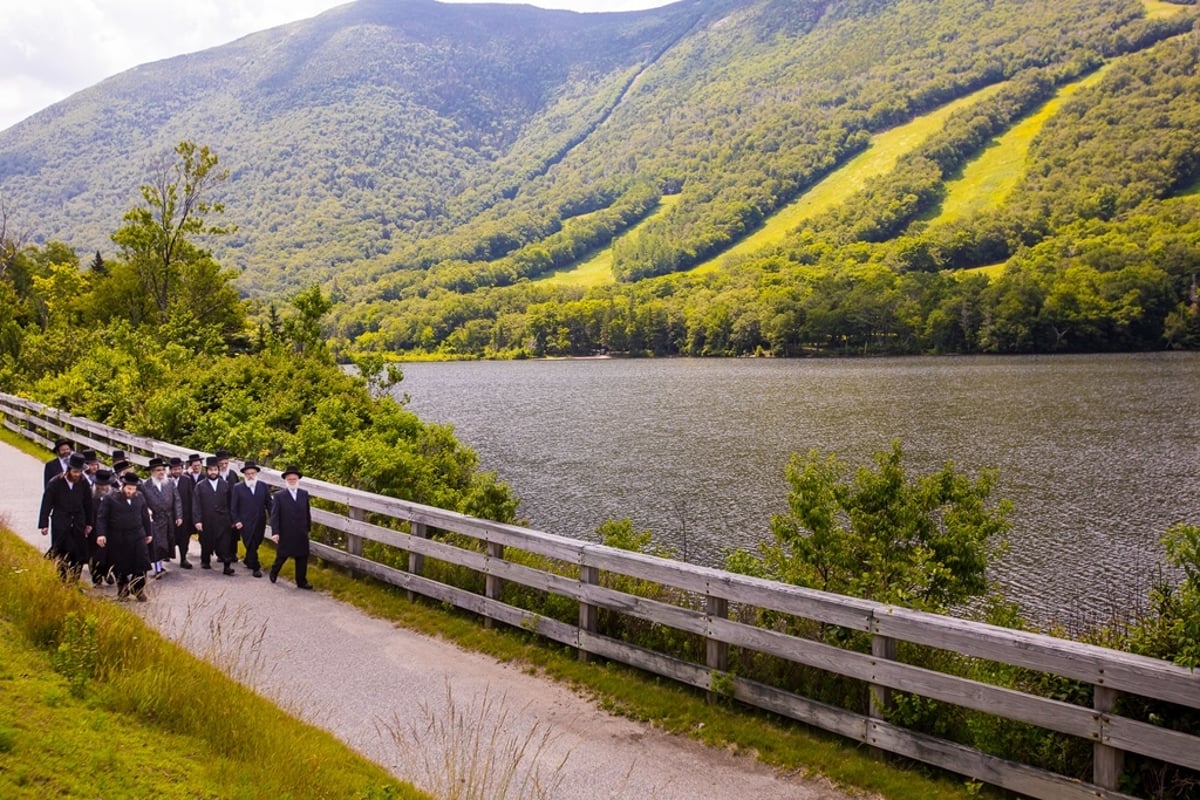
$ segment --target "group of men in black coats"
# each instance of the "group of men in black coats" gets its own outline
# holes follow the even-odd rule
[[[166,573],[165,563],[178,554],[180,569],[193,569],[188,557],[192,532],[199,536],[201,569],[212,569],[214,560],[226,575],[235,575],[239,540],[245,548],[243,562],[256,578],[264,576],[258,554],[269,521],[277,555],[268,575],[273,584],[288,557],[294,560],[297,587],[311,589],[307,576],[311,516],[308,493],[298,486],[302,474],[292,465],[282,473],[286,486],[273,493],[258,479],[259,467],[253,460],[243,463],[240,479],[225,450],[203,460],[199,454],[165,460],[157,457],[149,460],[150,477],[143,480],[122,451],[114,451],[112,470],[103,468],[94,452],[74,453],[68,439],[55,442],[55,457],[45,464],[43,493],[38,522],[42,534],[50,537],[48,556],[55,560],[63,581],[78,581],[86,564],[94,585],[117,583],[118,598],[144,601],[147,572],[159,579]]]

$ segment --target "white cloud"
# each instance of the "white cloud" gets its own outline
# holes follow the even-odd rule
[[[312,16],[341,4],[345,0],[194,0],[182,3],[167,3],[157,0],[23,0],[6,4],[4,15],[5,30],[0,48],[0,131],[43,108],[107,77],[143,63],[220,45],[254,32]],[[536,0],[530,4],[548,8],[568,8],[579,11],[618,11],[642,9],[666,4],[666,0]]]

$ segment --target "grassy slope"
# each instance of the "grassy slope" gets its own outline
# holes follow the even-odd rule
[[[765,248],[782,243],[789,233],[803,222],[844,202],[870,179],[889,172],[902,156],[942,129],[946,119],[949,115],[995,94],[1003,84],[997,84],[985,88],[911,121],[873,136],[868,148],[816,184],[795,201],[781,209],[766,220],[764,225],[719,256],[696,267],[695,272],[714,270],[727,260],[750,255]]]
[[[823,179],[796,200],[769,217],[761,227],[722,254],[694,268],[697,273],[711,271],[733,259],[748,256],[784,241],[789,233],[806,220],[837,206],[863,187],[867,180],[890,171],[901,157],[940,129],[949,115],[993,95],[1002,86],[998,83],[873,137],[869,148]],[[939,213],[931,215],[930,222],[948,222],[998,205],[1009,195],[1021,177],[1029,146],[1046,121],[1055,115],[1066,100],[1081,89],[1098,83],[1111,67],[1111,63],[1079,81],[1063,86],[1052,100],[1021,121],[965,167],[960,177],[946,183],[947,196]],[[542,279],[553,285],[587,288],[612,282],[612,247],[607,247],[581,263]],[[1156,0],[1143,0],[1148,18],[1160,18],[1180,13],[1184,7]],[[674,198],[664,198],[663,204],[651,219],[665,212]]]
[[[70,797],[241,798],[420,798],[426,796],[401,783],[326,732],[296,720],[214,668],[160,637],[133,613],[108,600],[93,597],[61,585],[52,566],[11,532],[0,528],[0,696],[0,798]],[[94,633],[67,643],[72,620],[94,620]],[[277,765],[300,756],[298,769],[280,770]],[[52,662],[65,652],[68,664],[56,671]]]
[[[585,260],[566,267],[538,280],[549,285],[556,286],[589,288],[614,282],[612,270],[613,258],[612,245],[599,250]],[[628,231],[624,235],[636,234],[640,227],[664,214],[678,202],[680,195],[671,195],[662,197],[658,207],[654,212]]]
[[[1063,86],[1054,96],[1036,111],[1020,121],[965,166],[960,177],[946,182],[946,197],[939,212],[931,215],[931,221],[948,222],[999,206],[1013,191],[1023,174],[1030,145],[1045,123],[1057,113],[1065,101],[1081,89],[1098,83],[1111,68],[1112,62],[1080,80]]]

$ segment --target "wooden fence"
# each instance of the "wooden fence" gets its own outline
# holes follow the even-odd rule
[[[830,731],[885,752],[896,753],[1037,799],[1129,798],[1117,789],[1125,752],[1200,771],[1200,737],[1112,713],[1121,692],[1200,709],[1200,673],[1165,662],[1095,646],[836,595],[618,549],[464,515],[306,478],[304,486],[329,509],[314,509],[314,521],[344,535],[344,548],[313,542],[313,554],[334,564],[480,615],[484,620],[519,627],[577,649],[581,658],[599,657],[628,665]],[[1093,774],[1091,784],[903,728],[886,720],[890,691],[904,692],[1080,738],[1093,746]],[[0,411],[5,427],[47,447],[60,436],[104,455],[123,448],[134,463],[145,465],[151,456],[186,456],[188,450],[106,426],[10,395],[0,394]],[[904,663],[896,658],[897,642],[909,642],[1092,685],[1092,706],[1078,705]],[[868,698],[865,714],[815,701],[729,672],[730,648],[770,656],[861,681]],[[597,630],[601,610],[702,637],[706,663],[692,662],[604,635]],[[748,623],[730,610],[763,610],[865,633],[872,641],[871,653],[858,652]],[[578,621],[563,622],[502,601],[506,582],[578,602]],[[472,591],[427,577],[426,558],[482,574],[481,591]],[[668,589],[649,598],[603,585],[613,575]],[[386,564],[363,556],[367,541],[389,546],[408,555]],[[283,484],[278,472],[264,467],[259,479],[276,486]]]

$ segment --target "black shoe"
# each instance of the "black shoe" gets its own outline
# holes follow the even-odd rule
[[[263,574],[260,568],[255,568],[252,573],[254,578],[262,578]]]
[[[235,575],[236,571],[231,566],[227,564],[224,568],[223,573],[225,575]]]
[[[272,584],[276,583],[278,575],[278,572],[272,569],[269,574],[269,579]]]
[[[301,584],[297,584],[297,588],[307,590],[311,590],[315,588],[310,582],[306,582]]]
[[[185,559],[180,562],[179,566],[182,569],[193,569],[193,564]]]
[[[208,562],[202,562],[201,564],[201,568],[206,570],[210,570],[212,568],[210,563]]]

